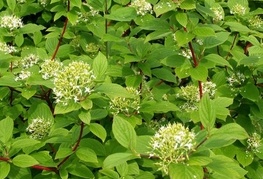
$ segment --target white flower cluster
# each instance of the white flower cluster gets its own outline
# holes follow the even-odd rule
[[[235,5],[230,9],[230,13],[236,15],[234,14],[240,15],[244,15],[246,13],[246,9],[248,9],[240,4],[237,4]]]
[[[61,102],[62,104],[67,105],[69,101],[79,102],[80,101],[85,99],[87,95],[91,93],[95,85],[95,76],[92,69],[90,65],[82,61],[73,61],[66,66],[60,71],[58,73],[54,78],[54,83],[55,87],[54,87],[53,91],[56,97],[56,102],[59,103]]]
[[[18,3],[22,4],[26,2],[26,0],[17,0],[17,4]]]
[[[188,112],[194,111],[199,109],[198,108],[197,104],[200,100],[199,88],[197,86],[193,85],[189,85],[185,87],[181,87],[180,92],[176,94],[177,99],[178,98],[181,98],[186,101],[183,105],[180,106],[180,110],[181,109]],[[208,94],[210,98],[214,98],[216,90],[216,84],[212,82],[209,81],[207,82],[202,83],[202,92],[203,94],[207,93]]]
[[[0,20],[0,27],[9,29],[10,30],[18,29],[19,28],[23,27],[23,23],[21,19],[14,15],[5,15],[1,17]]]
[[[38,0],[39,4],[45,7],[46,6],[48,5],[48,0]]]
[[[250,26],[254,27],[255,28],[261,28],[263,25],[263,21],[260,16],[255,16],[249,20]]]
[[[15,81],[23,81],[27,79],[31,76],[31,72],[26,70],[27,71],[22,70],[20,73],[16,74]]]
[[[38,118],[32,120],[32,123],[28,125],[27,129],[25,130],[30,133],[30,136],[31,138],[40,140],[45,138],[49,133],[53,123],[49,120],[46,120],[42,118],[38,117]]]
[[[195,144],[196,146],[195,137],[195,133],[190,131],[189,129],[185,127],[180,123],[176,123],[172,124],[168,123],[166,126],[162,126],[151,139],[150,144],[152,150],[150,153],[150,157],[154,156],[159,158],[160,160],[161,161],[155,164],[159,166],[159,170],[163,171],[165,173],[163,174],[168,174],[168,168],[171,163],[180,163],[186,161],[188,158],[189,153],[195,150]]]
[[[16,52],[17,52],[16,48],[13,46],[5,44],[7,43],[0,42],[0,51],[4,52],[6,54],[10,54]]]
[[[257,152],[261,152],[258,150],[261,145],[261,136],[259,134],[255,133],[253,133],[248,139],[247,141],[248,147],[247,146],[248,150],[249,150],[256,153]]]
[[[223,20],[224,18],[224,12],[222,8],[223,7],[213,7],[209,9],[212,10],[214,13],[213,21],[217,22]]]
[[[134,114],[139,113],[140,105],[140,92],[134,88],[132,87],[126,87],[127,90],[132,96],[133,94],[134,98],[116,97],[112,99],[111,98],[110,105],[110,109],[112,113],[112,114],[116,115],[120,113],[122,113],[128,116],[130,116]]]
[[[232,75],[227,78],[227,82],[228,82],[230,87],[238,87],[242,85],[245,81],[245,79],[246,79],[244,74],[243,73],[237,72],[238,73],[233,73]]]
[[[187,50],[183,50],[180,52],[178,54],[188,59],[191,59],[192,57],[191,50],[189,49],[185,49]]]
[[[148,2],[145,0],[134,0],[132,1],[130,6],[135,8],[138,15],[142,15],[143,16],[147,14],[148,12],[152,13],[152,5]]]
[[[36,55],[34,54],[30,54],[26,56],[19,62],[19,63],[21,67],[26,69],[29,68],[38,63],[39,59],[40,58]]]
[[[38,72],[41,74],[43,79],[47,80],[56,76],[57,76],[58,73],[61,69],[62,71],[63,64],[61,62],[54,60],[47,59],[43,62],[45,63],[42,63],[40,67],[41,67],[41,70]]]

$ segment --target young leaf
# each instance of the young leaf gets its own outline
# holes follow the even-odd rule
[[[0,172],[1,170],[0,175],[0,179],[4,179],[7,178],[8,175],[10,171],[10,164],[6,162],[0,162]]]
[[[193,31],[194,34],[200,37],[215,36],[215,33],[213,29],[208,27],[196,27]]]
[[[248,84],[242,89],[241,94],[243,97],[255,102],[255,101],[259,100],[258,99],[259,94],[260,96],[258,88],[253,84]]]
[[[122,164],[127,161],[133,159],[137,158],[137,156],[135,156],[131,153],[115,153],[110,155],[104,160],[103,164],[103,168],[105,169],[108,168],[112,168],[121,164]]]
[[[106,130],[105,129],[102,125],[95,123],[91,123],[90,126],[90,130],[95,136],[99,137],[102,141],[103,142],[105,141],[107,134]]]
[[[103,83],[103,84],[96,88],[95,91],[99,92],[104,93],[111,98],[114,97],[132,97],[127,91],[126,89],[121,86],[117,84],[111,83]]]
[[[169,175],[171,178],[172,179],[194,179],[192,178],[199,179],[203,179],[204,175],[204,174],[203,170],[201,166],[189,166],[185,164],[170,164],[169,167]]]
[[[210,99],[208,94],[205,94],[202,98],[199,105],[199,114],[201,122],[205,128],[209,131],[214,127],[215,122],[216,118],[216,113],[213,104]]]
[[[112,129],[114,136],[118,142],[119,143],[124,147],[127,148],[134,150],[136,147],[136,133],[134,129],[130,123],[124,119],[118,116],[115,116],[113,120],[113,124]]]
[[[12,145],[13,148],[22,149],[26,147],[28,147],[33,146],[40,143],[41,142],[33,139],[27,138],[25,139],[20,139],[15,141]]]
[[[115,9],[111,14],[107,15],[105,15],[106,18],[111,20],[120,21],[129,21],[135,19],[137,15],[135,9],[131,7],[122,7],[124,8]]]
[[[79,110],[81,107],[81,105],[77,103],[71,102],[70,101],[68,105],[64,105],[61,103],[56,104],[54,114],[64,114],[74,111]]]
[[[34,118],[39,118],[39,117],[44,119],[49,120],[47,119],[51,120],[53,119],[53,115],[48,105],[44,103],[38,103],[37,105],[33,105],[29,110],[30,116],[29,115],[29,120],[36,119]]]
[[[14,124],[13,119],[12,119],[9,117],[6,118],[0,121],[0,141],[4,143],[4,144],[8,142],[12,137],[13,133],[13,128]]]
[[[186,27],[186,26],[188,22],[188,18],[186,13],[180,12],[177,14],[176,15],[176,19],[179,23],[181,25],[184,27]]]
[[[101,81],[103,81],[105,78],[106,73],[108,66],[108,62],[106,57],[100,52],[99,52],[97,56],[94,60],[93,63],[93,67],[94,73],[96,77],[96,80]]]
[[[26,154],[19,154],[21,155],[16,155],[18,156],[14,157],[12,161],[14,165],[15,165],[22,168],[31,167],[31,166],[39,164],[37,160],[31,156]]]
[[[216,54],[210,54],[206,56],[205,55],[205,59],[207,59],[209,61],[213,62],[218,65],[222,66],[226,66],[231,68],[232,70],[232,67],[227,60],[220,56]]]
[[[85,162],[96,163],[98,163],[97,155],[96,154],[92,149],[85,147],[80,147],[76,152],[77,157],[81,160]]]
[[[207,81],[208,73],[208,69],[205,67],[201,65],[198,65],[198,66],[194,68],[190,68],[189,71],[190,74],[193,79],[201,81]]]

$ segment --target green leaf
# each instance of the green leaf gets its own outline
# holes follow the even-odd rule
[[[95,59],[94,58],[93,64],[93,68],[96,79],[96,80],[101,81],[103,81],[105,78],[106,73],[108,66],[108,62],[106,57],[101,52],[100,51]]]
[[[232,67],[228,61],[222,57],[216,54],[210,54],[204,57],[204,58],[209,61],[213,62],[218,65],[222,66],[226,66],[231,68],[232,70]]]
[[[81,160],[85,162],[96,163],[98,163],[97,155],[96,154],[92,149],[85,147],[80,147],[76,152],[77,157]]]
[[[222,44],[227,41],[228,38],[230,34],[229,32],[219,32],[214,35],[216,36],[212,36],[204,38],[204,47],[207,48],[212,48]]]
[[[130,21],[136,18],[137,14],[136,15],[136,10],[134,8],[130,7],[124,7],[122,8],[116,9],[108,15],[105,15],[106,18],[111,20],[120,21]]]
[[[149,153],[150,145],[151,136],[145,135],[141,135],[143,136],[137,136],[137,140],[136,151],[137,152],[141,154],[147,154],[148,151]]]
[[[75,6],[81,9],[82,3],[82,1],[80,0],[71,0],[70,3],[71,7],[74,7]]]
[[[233,99],[231,98],[223,97],[219,97],[213,100],[213,105],[215,109],[216,113],[216,117],[219,119],[224,120],[226,120],[226,117],[231,114],[230,113],[229,109],[227,107],[231,105],[233,103]]]
[[[190,74],[193,79],[200,81],[207,81],[208,73],[208,69],[205,67],[201,65],[198,65],[198,66],[194,68],[190,68],[189,71]]]
[[[29,114],[30,114],[29,118],[30,122],[32,119],[39,118],[39,117],[44,119],[47,120],[53,120],[53,115],[48,105],[42,102],[32,106],[29,110]]]
[[[133,150],[136,148],[136,133],[134,129],[130,123],[124,119],[118,116],[114,116],[113,122],[112,131],[114,135],[114,136],[118,142],[119,143],[124,147]]]
[[[7,3],[8,6],[13,13],[15,10],[16,4],[16,0],[8,0]]]
[[[38,25],[29,23],[25,25],[20,29],[19,28],[19,32],[23,34],[28,34],[38,32],[45,29],[45,27],[41,25]]]
[[[231,159],[223,155],[214,155],[216,156],[211,156],[211,159],[214,161],[207,165],[207,167],[213,171],[215,176],[212,178],[243,178],[247,171],[241,168],[238,163]]]
[[[24,38],[23,34],[19,34],[15,36],[15,42],[18,47],[22,46],[22,45],[24,42]]]
[[[213,161],[208,157],[202,156],[190,156],[189,161],[188,159],[187,164],[192,165],[201,166],[205,166],[211,162]]]
[[[253,84],[250,83],[248,84],[242,89],[241,94],[243,97],[255,102],[256,101],[259,99],[259,94],[260,96],[258,88]]]
[[[12,138],[13,132],[13,128],[14,124],[13,119],[12,119],[9,117],[6,118],[0,121],[0,141],[1,141],[5,144]]]
[[[116,166],[116,169],[120,175],[122,177],[126,176],[128,173],[128,166],[127,162],[125,162]]]
[[[34,96],[37,91],[35,90],[37,89],[29,88],[23,88],[22,91],[21,95],[28,100],[29,99],[33,96]]]
[[[56,154],[55,159],[65,158],[66,157],[72,154],[73,153],[72,149],[64,147],[59,147],[59,148]]]
[[[215,36],[215,32],[212,28],[208,27],[199,27],[197,26],[193,31],[194,34],[200,37]]]
[[[81,107],[86,110],[88,110],[92,108],[93,107],[93,103],[92,100],[91,100],[87,98],[86,99],[80,102]]]
[[[180,4],[180,8],[182,9],[189,10],[197,8],[196,7],[196,2],[193,0],[185,0]]]
[[[31,166],[39,164],[37,160],[31,156],[29,155],[24,154],[20,154],[13,158],[12,162],[14,165],[22,168],[31,167]]]
[[[72,165],[68,168],[68,172],[74,176],[78,176],[78,177],[85,178],[90,179],[95,178],[92,172],[88,167],[83,164],[79,163]],[[74,177],[74,178],[78,178],[76,177]]]
[[[95,89],[96,92],[99,92],[104,93],[111,98],[118,97],[125,97],[130,98],[132,97],[131,94],[129,94],[127,90],[121,86],[117,84],[113,83],[104,83],[102,84]]]
[[[158,30],[160,31],[155,31],[151,33],[148,34],[145,39],[145,42],[148,42],[152,40],[161,39],[165,37],[166,37],[171,34],[171,32],[166,30]]]
[[[211,101],[208,94],[205,94],[202,98],[199,105],[199,114],[201,122],[205,128],[209,131],[214,127],[215,122],[216,118],[216,114],[215,109],[212,102]]]
[[[103,169],[112,168],[121,164],[129,160],[134,159],[139,157],[135,156],[131,153],[115,153],[110,155],[104,160],[103,165]]]
[[[97,123],[91,123],[89,127],[90,130],[95,136],[99,137],[102,141],[103,142],[104,142],[107,136],[107,133],[104,127],[101,125]]]
[[[211,132],[211,136],[205,141],[203,145],[210,149],[213,148],[220,148],[226,146],[227,146],[233,143],[237,140],[243,140],[248,138],[248,135],[244,128],[243,128],[239,125],[235,123],[231,123],[227,124],[218,129],[213,129]]]
[[[56,104],[54,114],[64,114],[74,111],[79,110],[81,107],[78,103],[70,102],[69,101],[68,105],[64,105],[61,103]]]
[[[178,111],[179,109],[176,105],[170,102],[166,101],[154,102],[156,101],[148,101],[150,102],[146,102],[142,103],[140,110],[141,112],[145,112],[162,113],[166,113],[170,111]]]
[[[186,27],[186,26],[188,22],[188,18],[186,13],[180,12],[176,14],[176,19],[179,23],[181,25],[184,27]]]
[[[115,171],[111,169],[105,168],[107,169],[103,169],[98,172],[102,173],[104,175],[109,177],[110,178],[115,179],[119,179],[119,174]]]
[[[0,179],[4,179],[7,178],[8,175],[10,171],[10,164],[6,162],[0,162],[0,172],[1,170],[0,175]]]
[[[203,170],[201,166],[193,166],[189,165],[189,166],[185,164],[173,164],[173,163],[169,165],[169,175],[171,178],[172,179],[194,179],[192,178],[199,179],[203,179],[204,175],[204,174]]]
[[[166,68],[156,68],[158,69],[153,69],[152,72],[152,74],[156,76],[158,78],[165,81],[176,83],[176,77],[171,71]]]
[[[29,139],[19,139],[15,141],[12,145],[12,148],[23,149],[23,148],[33,146],[40,143],[41,142],[33,139],[27,138]]]
[[[75,10],[70,10],[72,11],[67,12],[67,17],[69,21],[71,24],[75,25],[79,17],[79,16]]]
[[[177,42],[179,46],[182,46],[186,44],[191,41],[192,41],[192,40],[195,36],[193,34],[186,32],[182,30],[179,30],[175,32],[175,37]]]
[[[252,163],[254,158],[252,153],[244,150],[242,149],[238,149],[236,152],[236,157],[239,163],[244,167],[245,167],[251,164]]]
[[[153,9],[157,17],[161,15],[162,14],[166,13],[166,12],[174,10],[177,6],[175,3],[167,2],[160,1],[160,2],[153,6],[155,7]],[[165,3],[169,3],[169,5],[167,4]]]
[[[81,120],[83,122],[86,124],[90,124],[91,118],[91,116],[90,111],[81,111],[78,116]]]

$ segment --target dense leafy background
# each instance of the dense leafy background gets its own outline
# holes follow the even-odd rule
[[[164,178],[184,179],[221,178],[245,178],[258,179],[263,177],[263,145],[260,140],[254,149],[249,143],[255,133],[261,138],[263,127],[262,89],[263,79],[263,48],[262,44],[263,32],[263,21],[259,18],[263,17],[263,1],[230,0],[146,0],[153,8],[142,13],[138,13],[139,9],[132,5],[134,1],[126,0],[24,0],[1,0],[0,5],[0,17],[7,15],[14,15],[22,19],[23,27],[11,30],[0,24],[0,178],[20,179],[61,178],[135,178],[139,179]],[[96,78],[91,93],[75,103],[73,99],[66,105],[56,102],[56,96],[53,91],[55,86],[53,78],[43,79],[39,72],[45,60],[60,61],[65,66],[74,61],[83,61],[91,66]],[[159,127],[168,123],[180,122],[196,133],[196,150],[188,154],[190,158],[183,163],[172,163],[169,167],[169,174],[165,175],[155,164],[159,160],[158,157],[149,158],[151,138]],[[27,127],[37,118],[42,118],[53,125],[42,140],[33,138]],[[27,57],[32,54],[38,57],[38,62],[26,69],[21,63]],[[204,93],[205,82],[212,82],[216,85],[215,95]],[[193,99],[185,98],[183,91],[188,86],[195,90]],[[24,80],[17,80],[25,69],[32,75]],[[14,46],[16,50],[11,53],[4,51],[4,46],[9,47]],[[113,101],[124,100],[119,106],[112,107]],[[132,87],[141,94],[135,94],[128,91]],[[51,74],[58,73],[59,69],[52,69]],[[194,109],[188,111],[187,105]],[[236,9],[238,5],[244,8]]]

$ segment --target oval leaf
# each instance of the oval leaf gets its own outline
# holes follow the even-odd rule
[[[27,167],[31,167],[31,166],[39,164],[37,160],[31,156],[30,155],[22,154],[20,155],[18,155],[12,160],[13,164],[19,167],[23,168]]]

